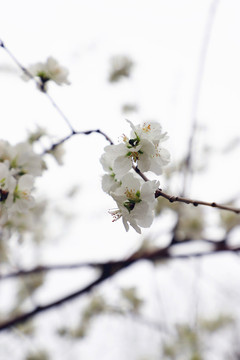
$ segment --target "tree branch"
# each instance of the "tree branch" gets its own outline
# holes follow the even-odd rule
[[[61,298],[56,301],[51,302],[45,305],[35,307],[32,311],[27,312],[12,319],[8,321],[4,322],[0,324],[0,331],[7,329],[20,323],[24,322],[40,313],[48,310],[52,308],[57,307],[68,301],[87,293],[94,287],[98,285],[114,275],[119,271],[127,267],[133,263],[133,261],[121,261],[123,262],[109,263],[104,264],[102,272],[100,276],[95,280],[85,287],[78,290],[66,296]]]
[[[17,271],[11,272],[4,274],[0,274],[0,281],[25,276],[29,276],[44,272],[56,271],[69,270],[73,270],[82,268],[86,267],[98,269],[103,271],[106,266],[121,266],[131,260],[129,264],[138,260],[146,259],[150,260],[148,251],[144,252],[140,249],[135,252],[128,260],[117,261],[103,262],[84,262],[67,264],[45,265],[40,265],[30,269],[21,269]],[[180,240],[174,236],[170,244],[166,248],[162,248],[157,250],[158,255],[160,258],[171,259],[177,258],[169,253],[170,248],[183,245],[187,243],[193,242],[196,240],[189,238],[182,240]],[[221,246],[226,246],[227,239],[223,239],[219,241],[202,238],[201,241],[219,248]],[[152,254],[156,253],[156,250],[150,253]]]
[[[126,260],[109,262],[107,263],[95,263],[96,267],[102,267],[102,272],[100,276],[95,280],[85,287],[57,300],[41,306],[38,306],[34,309],[10,320],[0,324],[0,331],[4,330],[23,322],[31,318],[32,318],[38,314],[58,306],[73,299],[89,292],[93,288],[108,279],[115,275],[116,273],[141,260],[147,260],[155,262],[164,259],[182,259],[207,256],[217,254],[221,252],[240,252],[240,247],[233,248],[221,243],[221,247],[217,242],[213,250],[205,252],[200,252],[189,254],[183,254],[173,255],[169,252],[169,248],[161,249],[156,250],[151,252],[146,252],[143,254],[136,253]],[[75,268],[83,266],[87,266],[86,262],[85,264],[77,264],[67,267],[70,268]],[[30,275],[30,271],[28,272],[23,272],[22,275]],[[54,267],[45,267],[45,269],[54,270]],[[63,269],[64,264],[63,266],[55,267],[55,269]],[[41,270],[41,267],[37,267],[38,270],[33,272],[35,273]],[[93,263],[89,263],[88,266],[93,266]]]
[[[88,292],[95,286],[100,283],[104,281],[107,277],[101,275],[98,279],[94,281],[84,288],[77,291],[65,297],[61,298],[58,300],[47,304],[42,306],[38,306],[34,309],[31,311],[27,312],[8,321],[4,322],[0,324],[0,331],[4,330],[17,325],[24,322],[40,313],[45,311],[63,304],[65,302],[73,299]]]
[[[45,151],[45,153],[52,150],[57,146],[63,143],[75,135],[79,135],[81,134],[88,135],[92,133],[97,133],[103,135],[107,141],[109,141],[112,146],[114,144],[113,143],[111,139],[103,132],[99,129],[94,130],[82,131],[75,131],[66,115],[64,114],[60,108],[49,94],[48,92],[42,89],[42,91],[46,96],[57,111],[67,124],[71,131],[71,134],[66,137],[58,142],[58,143],[53,144],[51,148],[50,149]],[[25,68],[5,45],[1,39],[0,40],[0,48],[1,46],[5,50],[15,63],[29,78],[33,80],[38,87],[40,85],[36,78]]]
[[[108,135],[99,129],[93,129],[95,130],[78,131],[74,131],[69,134],[69,135],[62,139],[52,145],[49,149],[45,150],[44,151],[42,154],[43,155],[52,151],[58,146],[61,145],[73,137],[73,136],[78,135],[89,135],[93,133],[97,133],[105,137],[106,140],[112,145],[114,144]]]
[[[222,205],[215,202],[209,202],[198,200],[194,200],[189,198],[177,196],[173,196],[163,192],[161,189],[158,189],[155,193],[155,198],[162,197],[163,197],[171,202],[171,203],[176,202],[181,202],[187,204],[191,204],[195,206],[202,205],[216,208],[233,212],[237,214],[239,214],[240,212],[240,208],[238,208],[226,205]]]
[[[216,208],[224,210],[231,211],[237,214],[239,214],[240,212],[240,208],[233,207],[231,206],[218,204],[215,202],[209,202],[198,200],[194,200],[189,198],[178,196],[176,196],[170,195],[162,191],[162,189],[157,189],[155,193],[155,198],[162,197],[168,200],[172,203],[175,202],[181,202],[187,204],[191,204],[195,206],[202,205]],[[132,167],[137,174],[145,181],[149,181],[149,180],[140,170],[137,166],[133,165]]]
[[[70,270],[81,269],[79,268],[88,267],[98,269],[102,271],[107,267],[120,266],[125,265],[123,264],[131,265],[131,263],[140,260],[152,260],[152,258],[156,256],[160,259],[177,259],[179,255],[172,255],[169,250],[172,248],[194,242],[195,240],[191,238],[187,238],[183,240],[180,240],[174,235],[172,240],[169,245],[165,248],[158,249],[150,252],[138,250],[127,259],[123,260],[116,261],[102,262],[84,262],[67,264],[45,265],[40,265],[28,270],[23,269],[5,274],[0,274],[0,281],[9,279],[16,278],[23,276],[29,276],[44,272]],[[238,247],[234,249],[227,246],[227,237],[220,240],[213,240],[205,238],[200,239],[201,242],[211,245],[216,249],[213,251],[238,251]],[[186,257],[196,256],[191,254],[189,255],[180,255]],[[200,254],[205,255],[205,252]]]
[[[79,135],[81,134],[88,135],[92,133],[97,133],[103,135],[107,141],[109,141],[112,146],[114,144],[113,143],[111,139],[103,132],[99,129],[94,130],[82,131],[75,131],[66,115],[64,114],[60,108],[49,94],[47,91],[43,90],[42,91],[46,96],[57,111],[67,124],[71,131],[71,134],[66,137],[58,142],[52,145],[52,147],[44,152],[45,153],[52,150],[57,146],[63,143],[75,135]],[[15,63],[29,78],[33,80],[38,87],[40,85],[36,78],[26,69],[10,51],[5,45],[1,39],[0,40],[0,47],[4,48],[5,50]]]

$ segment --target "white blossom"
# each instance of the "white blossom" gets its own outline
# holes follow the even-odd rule
[[[34,200],[33,196],[31,194],[34,182],[34,177],[31,175],[26,174],[20,177],[16,186],[15,191],[14,189],[13,205],[11,209],[11,213],[12,212],[16,211],[25,213],[28,209],[33,207],[35,203]]]
[[[30,78],[28,74],[28,73],[32,75],[33,77],[37,77],[40,79],[41,83],[40,87],[43,91],[47,90],[47,88],[46,83],[51,80],[57,84],[58,85],[66,84],[69,85],[70,83],[68,79],[68,76],[69,72],[67,68],[60,65],[56,59],[52,57],[48,57],[46,61],[47,62],[39,62],[35,64],[31,65],[27,68],[27,72],[25,73],[24,74],[22,78],[25,80],[29,80]]]
[[[44,238],[44,230],[45,226],[44,213],[46,211],[47,201],[41,201],[39,202],[35,202],[34,207],[31,207],[28,212],[23,212],[13,211],[8,214],[8,220],[3,229],[0,230],[4,232],[4,237],[7,241],[13,234],[17,234],[19,241],[23,241],[25,235],[30,233],[34,240],[38,242]]]
[[[117,209],[111,210],[109,212],[113,217],[113,222],[122,217],[123,224],[127,232],[130,224],[138,233],[141,233],[141,227],[145,228],[150,227],[153,221],[154,215],[154,210],[156,203],[155,196],[155,192],[159,186],[159,181],[150,181],[144,182],[136,178],[132,173],[128,173],[122,178],[122,182],[121,187],[117,188],[116,192],[111,192],[111,195],[116,202],[118,207]]]
[[[44,168],[44,163],[41,156],[37,154],[33,151],[32,146],[27,142],[23,142],[17,144],[9,149],[9,156],[10,166],[12,170],[12,172],[16,175],[30,174],[34,176],[39,176],[41,175]]]
[[[125,228],[128,232],[130,224],[138,233],[141,233],[141,227],[150,227],[154,217],[154,210],[156,202],[155,193],[159,185],[159,181],[151,181],[143,182],[142,178],[137,179],[131,172],[134,164],[142,172],[151,171],[158,175],[162,174],[162,167],[168,164],[170,157],[169,151],[162,147],[161,143],[167,139],[167,134],[162,132],[162,128],[160,124],[156,122],[146,122],[140,125],[133,125],[133,123],[127,120],[131,127],[130,137],[123,135],[123,142],[119,144],[106,146],[104,149],[104,153],[101,157],[100,161],[106,173],[102,178],[102,187],[104,191],[111,195],[116,202],[118,207],[109,211],[115,221],[121,217]]]
[[[0,225],[2,225],[6,222],[8,217],[8,213],[7,209],[11,207],[12,206],[13,198],[13,193],[16,185],[16,181],[14,177],[11,174],[6,164],[2,163],[0,163]]]
[[[162,142],[168,139],[167,133],[162,133],[162,126],[157,122],[153,121],[149,122],[145,122],[141,124],[139,124],[135,126],[130,120],[127,120],[131,127],[132,128],[131,137],[133,137],[137,134],[139,138],[143,138],[147,139],[151,141],[155,144],[159,144],[160,140]]]
[[[131,133],[131,137],[135,137],[141,139],[145,139],[149,141],[153,144],[155,148],[154,153],[150,155],[151,160],[150,165],[148,170],[153,172],[157,175],[162,174],[162,167],[168,164],[170,160],[170,155],[167,149],[163,148],[160,144],[168,139],[167,133],[162,133],[162,128],[160,124],[154,121],[150,122],[144,122],[143,124],[135,126],[133,124],[131,121],[127,120],[129,123],[132,129]],[[144,172],[141,168],[139,164],[139,169]]]
[[[28,136],[28,138],[27,140],[30,144],[34,144],[32,143],[39,141],[42,137],[47,135],[47,132],[45,128],[38,126],[37,127],[34,131],[29,131]]]
[[[10,192],[13,190],[16,182],[11,174],[10,170],[9,169],[5,163],[0,163],[0,187],[1,191],[5,191]]]
[[[115,158],[113,162],[113,171],[116,176],[120,178],[129,172],[132,167],[134,163],[138,165],[139,169],[143,172],[148,171],[150,167],[151,158],[155,152],[155,148],[153,144],[148,140],[144,139],[142,141],[133,139],[129,139],[124,136],[123,143],[115,145],[109,145],[104,148],[105,152],[109,153],[110,152],[114,154]]]
[[[103,191],[109,194],[110,194],[111,191],[115,191],[116,190],[119,185],[120,187],[121,182],[118,178],[117,180],[116,174],[113,171],[113,165],[114,157],[112,153],[113,152],[106,152],[101,156],[100,161],[103,167],[103,169],[108,173],[102,176],[102,187]]]
[[[10,152],[11,146],[9,142],[4,140],[0,140],[0,161],[2,162],[6,162],[4,161],[9,160],[10,156]]]
[[[63,165],[63,157],[65,153],[65,150],[62,144],[55,146],[50,150],[46,152],[50,154],[55,158],[56,162],[57,160],[58,165]]]
[[[159,145],[167,139],[166,133],[161,133],[161,125],[154,122],[145,123],[141,125],[134,126],[130,121],[128,121],[132,129],[129,139],[125,134],[123,137],[123,143],[106,146],[104,149],[108,156],[112,156],[112,171],[119,179],[131,170],[133,164],[138,166],[141,172],[151,171],[158,175],[162,174],[162,167],[168,164],[170,157],[169,151]]]
[[[33,186],[35,176],[41,175],[44,167],[44,163],[41,156],[37,154],[33,151],[32,145],[27,142],[23,142],[12,146],[6,141],[0,140],[0,226],[4,226],[9,223],[11,217],[11,220],[16,212],[25,213],[34,205],[34,199],[31,193]]]

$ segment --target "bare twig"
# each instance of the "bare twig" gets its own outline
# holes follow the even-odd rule
[[[43,91],[43,92],[49,100],[53,106],[57,111],[62,118],[66,123],[71,131],[74,133],[75,131],[72,126],[68,118],[67,117],[60,108],[49,94],[47,91]]]
[[[112,145],[113,145],[113,143],[109,136],[107,135],[99,129],[92,129],[94,130],[78,131],[74,131],[70,134],[62,139],[53,144],[49,149],[45,150],[44,151],[42,154],[43,155],[54,150],[56,147],[64,143],[70,139],[74,136],[77,135],[89,135],[93,133],[97,133],[105,137],[106,140]]]
[[[196,131],[197,125],[197,113],[200,97],[202,84],[203,82],[204,71],[207,55],[210,40],[214,21],[217,8],[220,0],[213,0],[210,6],[207,20],[205,28],[204,33],[201,52],[199,58],[199,62],[198,69],[196,77],[195,90],[194,88],[191,119],[192,121],[192,127],[185,164],[183,184],[182,195],[183,197],[185,193],[187,187],[189,190],[190,181],[186,181],[192,176],[192,150]]]
[[[42,93],[44,93],[53,106],[57,111],[59,114],[63,119],[68,126],[72,133],[74,130],[69,120],[52,98],[48,93],[41,85],[37,79],[23,66],[13,54],[5,45],[1,40],[0,42],[0,46],[5,49],[5,50],[15,63],[27,76],[28,77],[34,81],[38,88],[40,88]]]
[[[181,202],[187,204],[191,204],[195,206],[202,205],[216,208],[233,212],[237,214],[239,214],[240,212],[240,208],[236,208],[231,206],[226,205],[222,205],[215,202],[209,202],[198,200],[194,200],[189,198],[177,196],[173,196],[163,192],[161,189],[158,189],[155,193],[155,197],[157,198],[161,196],[168,200],[172,203],[175,202]]]
[[[239,214],[240,212],[240,208],[233,207],[231,206],[218,204],[215,202],[209,202],[198,200],[194,200],[186,197],[176,196],[170,195],[162,191],[162,189],[157,189],[155,193],[155,198],[162,197],[168,200],[172,203],[175,202],[179,202],[187,204],[191,204],[195,206],[202,205],[216,208],[224,210],[231,211],[237,214]],[[137,166],[133,166],[133,168],[138,175],[145,181],[149,181],[149,180],[140,170]]]
[[[55,147],[63,143],[75,135],[79,135],[81,134],[88,135],[92,133],[97,133],[103,135],[108,142],[112,145],[113,145],[113,143],[111,139],[103,132],[99,129],[94,130],[82,131],[75,131],[66,115],[63,112],[46,90],[43,89],[41,90],[49,100],[54,108],[56,109],[59,114],[64,120],[68,126],[72,133],[58,142],[52,145],[52,147],[48,150],[46,152],[53,150]],[[0,39],[0,47],[4,48],[5,50],[19,68],[31,79],[35,82],[38,87],[40,86],[40,85],[36,78],[25,68],[5,45]]]

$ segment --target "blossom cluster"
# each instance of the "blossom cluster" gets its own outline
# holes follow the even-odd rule
[[[170,155],[168,151],[160,145],[167,139],[167,134],[162,132],[162,128],[160,124],[156,122],[147,122],[135,126],[133,123],[127,120],[131,127],[130,137],[122,135],[122,142],[116,145],[109,145],[104,148],[105,153],[101,156],[100,161],[106,173],[102,178],[102,188],[107,193],[117,202],[117,209],[108,211],[113,217],[113,222],[121,218],[127,232],[130,224],[138,233],[141,233],[141,227],[147,228],[152,224],[154,216],[154,209],[156,204],[155,193],[159,185],[159,181],[154,180],[144,182],[141,178],[137,178],[132,169],[135,165],[142,173],[150,171],[158,175],[162,174],[162,168],[170,162]]]
[[[45,91],[47,91],[47,87],[48,83],[50,80],[54,82],[58,85],[66,84],[69,85],[70,83],[68,79],[68,75],[69,73],[68,69],[59,64],[57,60],[56,59],[52,57],[48,57],[46,61],[47,62],[39,62],[35,64],[30,65],[26,70],[23,75],[22,78],[27,81],[28,80],[32,77],[36,77],[40,81],[39,86],[40,90]]]
[[[29,142],[22,142],[12,146],[8,141],[1,140],[0,143],[0,223],[1,227],[11,222],[15,222],[15,217],[19,214],[25,214],[29,209],[33,208],[35,203],[32,194],[35,178],[36,176],[40,176],[45,167],[41,156],[35,153],[32,146]]]

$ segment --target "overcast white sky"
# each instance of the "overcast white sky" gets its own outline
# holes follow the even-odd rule
[[[51,94],[77,130],[100,129],[105,132],[115,141],[129,130],[120,107],[127,102],[136,103],[139,107],[138,113],[127,117],[135,123],[145,120],[159,120],[170,138],[166,144],[174,160],[179,160],[186,150],[191,129],[193,99],[205,27],[212,1],[206,0],[84,0],[8,0],[1,3],[0,38],[24,66],[44,60],[51,55],[70,70],[71,85],[59,88],[53,84],[50,88]],[[66,146],[65,166],[61,169],[51,163],[49,173],[38,181],[42,189],[56,198],[60,198],[63,191],[78,182],[82,190],[73,206],[79,217],[61,247],[62,251],[56,252],[56,244],[50,245],[48,253],[42,257],[46,260],[63,261],[67,262],[93,258],[113,258],[126,254],[135,247],[139,239],[132,229],[126,234],[121,222],[112,224],[107,210],[114,206],[112,200],[102,192],[100,182],[102,171],[99,160],[103,147],[108,144],[100,135],[74,138]],[[240,21],[240,4],[238,0],[220,0],[215,16],[209,45],[198,108],[196,114],[199,124],[203,129],[197,143],[199,147],[209,146],[221,150],[234,138],[239,137],[240,100]],[[33,129],[35,124],[46,127],[50,133],[60,138],[68,134],[68,128],[44,96],[35,89],[35,85],[21,80],[19,71],[5,52],[0,50],[0,86],[1,138],[14,142],[24,139],[27,129]],[[230,173],[239,161],[238,153],[233,152],[230,157],[217,152],[209,162],[207,172],[193,182],[190,194],[196,198],[219,202],[232,197],[239,188],[239,170],[234,174]],[[135,65],[130,79],[111,86],[107,81],[110,58],[116,55],[127,55],[134,61]],[[69,240],[74,251],[69,250]]]

